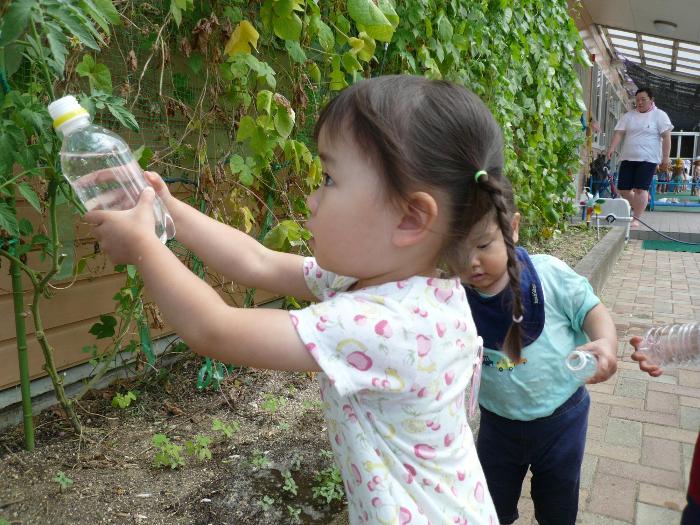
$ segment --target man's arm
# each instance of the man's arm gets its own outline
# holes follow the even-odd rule
[[[611,143],[606,154],[607,160],[610,160],[613,154],[622,140],[625,134],[625,130],[615,130]],[[670,148],[670,141],[669,146]]]
[[[662,170],[666,170],[670,168],[671,164],[670,158],[671,140],[671,130],[667,130],[661,134],[662,140],[662,161],[660,167]]]

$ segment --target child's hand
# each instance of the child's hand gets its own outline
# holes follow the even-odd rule
[[[636,336],[630,339],[630,343],[635,349],[631,356],[632,359],[638,362],[640,370],[649,374],[650,376],[655,377],[662,375],[663,371],[660,367],[646,363],[648,356],[642,352],[637,351],[640,344],[643,338]]]
[[[143,254],[143,247],[150,242],[161,243],[155,234],[155,217],[153,209],[155,194],[153,188],[146,188],[141,194],[137,205],[130,210],[120,211],[92,210],[84,216],[85,221],[92,225],[94,236],[99,242],[101,248],[114,264],[133,264],[140,260]]]
[[[596,357],[597,363],[597,369],[595,374],[586,383],[593,384],[605,381],[611,377],[617,370],[617,362],[616,349],[613,347],[608,339],[600,339],[590,342],[577,348],[577,350],[588,351]]]
[[[151,185],[154,189],[156,193],[168,208],[172,200],[175,200],[168,188],[166,184],[158,173],[149,171],[145,171],[144,174],[147,183]]]

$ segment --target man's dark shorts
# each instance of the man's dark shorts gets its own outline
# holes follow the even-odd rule
[[[628,161],[626,160],[621,162],[619,169],[617,186],[618,190],[631,190],[633,189],[648,190],[650,186],[657,167],[656,163],[640,161]]]

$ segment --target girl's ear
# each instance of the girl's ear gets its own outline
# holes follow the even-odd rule
[[[408,199],[401,207],[401,211],[402,215],[399,223],[393,234],[393,241],[395,246],[400,247],[406,247],[417,244],[423,240],[428,234],[433,232],[438,216],[438,204],[433,196],[425,192],[415,192],[410,195]]]
[[[519,239],[519,227],[521,216],[519,212],[515,212],[513,216],[511,223],[513,235],[513,241],[516,245]]]

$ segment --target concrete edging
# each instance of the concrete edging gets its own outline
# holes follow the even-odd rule
[[[595,291],[596,295],[600,295],[609,275],[610,275],[617,260],[626,243],[625,237],[626,229],[613,227],[579,262],[574,269],[577,273],[587,278]]]

